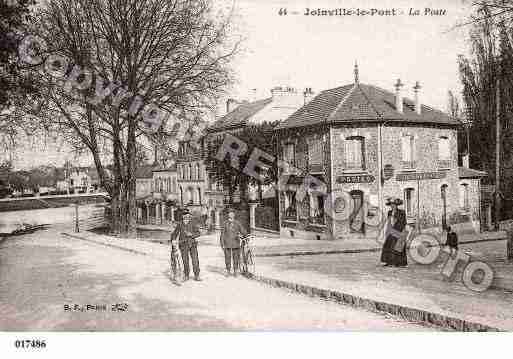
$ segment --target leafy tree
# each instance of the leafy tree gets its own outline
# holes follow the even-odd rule
[[[15,145],[18,135],[22,131],[31,132],[33,125],[28,121],[24,121],[19,112],[15,110],[14,106],[24,101],[31,96],[33,97],[37,96],[38,89],[33,80],[32,76],[24,68],[18,57],[18,47],[26,29],[31,20],[31,8],[37,3],[33,0],[19,0],[15,1],[0,1],[0,146],[6,152],[11,151]]]
[[[49,61],[50,68],[59,70],[63,76],[52,76],[40,65],[35,72],[45,100],[37,114],[39,121],[53,131],[57,131],[76,148],[87,149],[93,157],[101,185],[111,196],[112,221],[111,228],[116,233],[135,235],[136,208],[135,193],[137,159],[137,142],[145,137],[151,137],[142,120],[146,106],[130,109],[138,98],[143,105],[153,104],[152,116],[157,112],[165,112],[163,131],[173,130],[178,120],[183,121],[200,115],[211,108],[216,99],[232,81],[230,63],[238,48],[238,42],[231,39],[230,14],[215,13],[210,0],[48,0],[40,7],[33,32],[44,40],[47,52],[44,58],[60,56],[66,61]],[[91,72],[91,86],[66,86],[64,77],[75,76],[78,83],[86,82],[87,75],[73,75],[74,67]],[[111,92],[97,101],[89,101],[105,89]],[[106,162],[113,164],[108,172]]]

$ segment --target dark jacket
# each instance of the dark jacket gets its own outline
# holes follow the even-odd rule
[[[396,221],[392,227],[394,230],[399,232],[403,232],[407,223],[405,210],[397,209],[396,217]],[[392,211],[391,209],[388,213],[388,214],[389,221],[392,215]]]
[[[196,238],[200,236],[199,227],[191,221],[187,224],[180,222],[172,233],[171,236],[171,241],[178,239],[178,243],[179,247],[184,247],[188,245],[196,243]]]
[[[452,232],[447,233],[447,237],[446,244],[447,245],[451,247],[456,248],[458,247],[458,238],[456,233],[451,231]]]
[[[236,220],[231,222],[227,220],[223,225],[221,233],[220,241],[223,248],[231,248],[233,249],[240,248],[240,243],[239,236],[243,236],[246,235],[246,232],[241,224]]]

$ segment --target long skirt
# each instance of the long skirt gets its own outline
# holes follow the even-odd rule
[[[391,265],[398,266],[406,266],[407,264],[406,245],[402,252],[398,252],[394,250],[395,245],[397,241],[396,237],[390,234],[386,238],[382,250],[381,258],[381,262]]]

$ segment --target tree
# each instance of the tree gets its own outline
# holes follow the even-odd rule
[[[247,151],[239,157],[239,168],[232,167],[229,155],[222,160],[217,159],[217,154],[223,143],[224,139],[224,135],[213,134],[207,135],[206,144],[206,157],[205,162],[206,168],[212,179],[223,185],[228,192],[230,203],[233,203],[234,195],[237,190],[239,190],[243,201],[248,201],[247,185],[255,185],[259,187],[263,184],[271,184],[276,182],[277,178],[277,168],[276,163],[271,163],[261,160],[269,167],[265,169],[260,169],[257,173],[263,176],[263,182],[245,172],[244,170],[253,151],[257,149],[277,158],[276,149],[276,144],[273,130],[278,122],[265,122],[261,124],[254,124],[248,125],[233,135],[239,139],[247,145]]]
[[[135,236],[136,215],[135,194],[137,155],[137,142],[145,136],[153,136],[148,131],[148,125],[159,124],[157,120],[162,120],[162,131],[175,128],[178,120],[182,121],[199,116],[213,105],[216,99],[232,81],[230,63],[238,48],[238,43],[230,38],[230,14],[215,14],[210,0],[49,0],[40,8],[34,30],[46,48],[37,71],[37,79],[45,100],[37,114],[38,120],[54,131],[58,131],[76,148],[85,148],[91,153],[102,185],[111,196],[112,221],[111,225],[113,232]],[[112,171],[106,171],[106,161],[112,162]]]
[[[35,86],[31,76],[23,67],[18,57],[18,47],[25,31],[31,20],[31,7],[37,3],[33,0],[19,0],[15,1],[0,1],[0,121],[0,146],[6,152],[11,152],[16,143],[19,131],[26,131],[30,132],[34,128],[30,122],[25,121],[13,107],[18,103],[24,101],[28,96],[37,96],[37,86]]]
[[[499,1],[484,1],[479,3],[472,21],[469,33],[472,52],[469,57],[460,56],[458,60],[463,90],[464,111],[469,127],[469,142],[471,166],[486,170],[490,175],[485,181],[493,183],[496,159],[496,119],[499,115],[500,149],[500,179],[498,189],[506,196],[513,194],[513,153],[509,150],[513,144],[513,133],[511,124],[513,119],[513,73],[512,20],[513,13],[511,4],[505,5]],[[501,100],[497,109],[497,99]]]

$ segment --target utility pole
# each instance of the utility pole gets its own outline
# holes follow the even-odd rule
[[[499,230],[500,214],[500,191],[499,193],[500,185],[500,126],[501,98],[500,83],[501,67],[500,60],[499,58],[497,68],[498,68],[496,76],[497,76],[496,81],[496,159],[495,182],[495,230]]]

